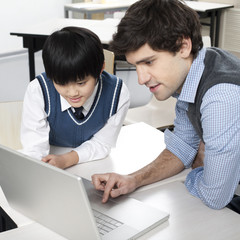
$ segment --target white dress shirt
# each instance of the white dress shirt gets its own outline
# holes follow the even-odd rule
[[[44,157],[49,154],[50,149],[49,140],[49,133],[50,129],[46,113],[44,109],[44,100],[42,91],[39,83],[37,79],[35,79],[29,83],[24,98],[22,119],[21,128],[21,142],[23,147],[20,151],[25,154],[40,160]],[[130,104],[130,98],[128,90],[125,84],[123,83],[116,114],[109,118],[105,126],[96,133],[93,137],[76,148],[72,149],[72,150],[76,151],[79,157],[79,162],[84,162],[104,158],[109,154],[112,147],[115,147],[118,135]],[[97,84],[92,95],[84,104],[83,114],[86,115],[90,109],[97,91],[98,84]],[[64,111],[72,106],[61,96],[61,110]]]

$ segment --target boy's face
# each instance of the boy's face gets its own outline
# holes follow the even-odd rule
[[[175,92],[180,92],[183,84],[192,64],[192,56],[190,55],[191,49],[189,51],[189,44],[191,45],[191,41],[183,46],[178,53],[174,54],[167,51],[155,51],[147,44],[144,45],[137,50],[126,54],[126,58],[129,63],[135,65],[138,76],[138,81],[141,85],[145,84],[158,100],[164,100],[170,97]]]
[[[73,107],[81,107],[92,94],[94,90],[96,83],[96,79],[91,76],[88,76],[83,80],[75,82],[71,82],[65,85],[61,85],[57,84],[54,82],[54,85],[56,89],[61,96],[66,99],[69,104]]]

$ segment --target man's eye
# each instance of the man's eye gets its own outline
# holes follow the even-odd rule
[[[150,65],[154,62],[152,61],[146,61],[146,63],[145,61],[146,65]]]

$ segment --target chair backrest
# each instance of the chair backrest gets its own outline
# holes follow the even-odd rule
[[[130,108],[133,108],[145,105],[150,101],[152,97],[152,93],[149,90],[145,85],[140,85],[138,82],[138,78],[136,70],[136,68],[125,61],[116,61],[116,76],[117,76],[122,79],[128,88],[130,93]]]
[[[210,36],[203,36],[202,39],[204,47],[211,47],[211,40]]]
[[[105,64],[105,68],[104,70],[111,74],[115,73],[114,72],[114,53],[108,50],[104,49]]]
[[[14,149],[17,150],[22,148],[20,141],[20,130],[22,111],[22,101],[16,101],[12,102],[0,102],[0,113],[1,111],[0,118],[0,144],[1,144]]]

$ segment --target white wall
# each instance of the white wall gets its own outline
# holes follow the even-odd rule
[[[26,88],[29,82],[29,73],[28,60],[28,56],[27,52],[23,52],[25,53],[18,54],[2,57],[0,57],[0,102],[18,101],[23,99]],[[37,75],[45,71],[42,62],[41,51],[35,53],[35,69]]]
[[[51,18],[59,18],[64,17],[64,4],[71,3],[71,0],[0,0],[0,87],[0,102],[5,101],[11,101],[22,100],[25,92],[26,87],[29,82],[28,56],[26,50],[23,50],[22,42],[22,38],[20,37],[10,35],[10,32],[14,32],[27,26],[34,25]],[[43,71],[43,67],[41,59],[41,52],[35,53],[36,75]]]
[[[10,35],[10,32],[15,31],[24,27],[25,26],[33,25],[38,23],[47,19],[58,17],[64,17],[64,4],[72,2],[69,0],[0,0],[0,43],[1,41],[0,48],[0,54],[16,50],[22,48],[22,40],[18,37]]]

